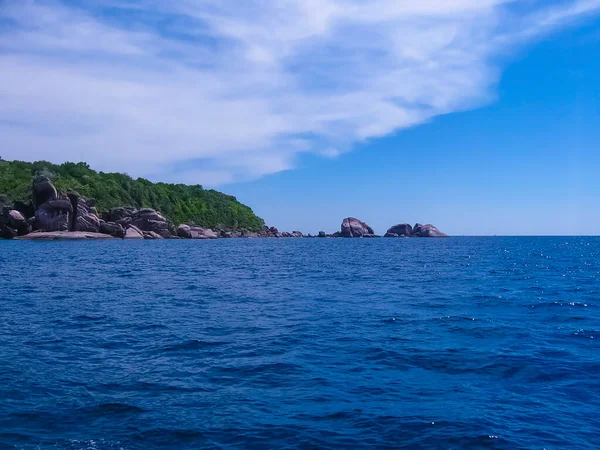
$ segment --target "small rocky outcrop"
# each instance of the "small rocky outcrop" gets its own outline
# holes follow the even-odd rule
[[[448,235],[442,232],[436,227],[430,224],[423,225],[418,223],[414,227],[411,237],[447,237]]]
[[[216,232],[208,228],[204,228],[182,224],[177,228],[176,232],[179,237],[186,239],[216,239],[219,237]]]
[[[410,237],[413,232],[413,228],[411,225],[404,223],[406,224],[398,224],[391,227],[386,231],[385,237]]]
[[[116,207],[104,214],[102,218],[105,222],[110,223],[110,222],[121,225],[126,231],[129,227],[134,226],[142,232],[152,232],[157,234],[164,238],[170,237],[173,233],[172,228],[166,218],[160,213],[154,209],[146,208],[139,210],[129,207]]]
[[[343,220],[341,227],[340,236],[349,238],[356,237],[363,237],[366,235],[375,235],[373,229],[364,222],[352,217],[348,217]]]
[[[29,223],[19,211],[11,209],[9,207],[0,208],[0,238],[10,239],[28,234],[31,231]]]

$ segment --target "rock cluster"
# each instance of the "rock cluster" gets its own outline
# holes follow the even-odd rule
[[[395,225],[388,229],[384,237],[447,237],[447,234],[443,233],[436,227],[430,224],[423,225],[418,223],[413,227],[408,224],[399,224]]]
[[[37,176],[33,182],[31,202],[10,204],[6,196],[0,196],[0,238],[10,238],[25,237],[31,239],[97,239],[101,238],[148,239],[185,239],[208,240],[222,238],[299,238],[306,237],[299,231],[281,232],[275,227],[264,227],[258,231],[215,229],[206,228],[190,224],[182,224],[175,228],[172,223],[159,212],[149,208],[138,209],[126,206],[113,208],[99,216],[94,200],[84,197],[73,191],[65,193],[58,192],[52,182],[45,176]],[[343,219],[339,232],[330,234],[320,231],[316,237],[373,238],[377,236],[372,228],[364,222],[353,217]],[[413,227],[408,224],[397,224],[388,229],[384,237],[443,237],[448,236],[431,224],[422,225],[418,223]]]

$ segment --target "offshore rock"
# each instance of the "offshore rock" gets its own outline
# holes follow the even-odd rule
[[[398,224],[393,226],[387,230],[386,237],[396,237],[405,236],[410,237],[413,233],[413,228],[411,225],[407,224]]]
[[[374,235],[373,229],[364,222],[352,217],[349,217],[344,219],[341,225],[341,229],[340,234],[341,237],[362,237],[367,234]]]
[[[448,235],[442,232],[436,227],[430,224],[424,225],[417,223],[413,229],[411,237],[447,237]]]

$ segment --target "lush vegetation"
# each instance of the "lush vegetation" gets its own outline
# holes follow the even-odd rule
[[[11,201],[28,201],[31,197],[31,187],[34,177],[39,174],[47,175],[54,183],[58,191],[73,190],[86,197],[95,199],[97,208],[101,212],[116,206],[133,206],[137,208],[146,207],[158,210],[171,220],[174,224],[191,223],[201,226],[235,229],[245,229],[256,231],[264,225],[264,221],[255,215],[250,208],[238,202],[235,197],[229,196],[214,190],[205,190],[199,185],[190,186],[179,184],[153,183],[143,178],[133,179],[126,174],[95,172],[85,163],[66,163],[57,165],[42,161],[32,163],[17,161],[5,161],[0,158],[0,195],[5,194]]]

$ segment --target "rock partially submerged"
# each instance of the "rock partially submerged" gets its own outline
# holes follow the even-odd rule
[[[386,233],[385,237],[402,237],[400,236],[410,237],[413,232],[413,227],[408,224],[397,224],[388,229]]]
[[[448,235],[442,232],[436,227],[430,224],[422,225],[417,223],[413,229],[412,237],[447,237]]]
[[[401,224],[395,225],[388,229],[384,237],[447,237],[447,234],[443,233],[436,227],[430,224],[423,225],[418,223],[413,227],[408,224]]]
[[[179,237],[186,239],[216,239],[220,236],[212,229],[193,226],[183,224],[178,227],[176,232]]]
[[[353,238],[351,237],[358,238],[363,237],[366,235],[370,235],[374,236],[375,234],[372,228],[365,223],[353,217],[349,217],[344,219],[341,225],[340,237]]]

